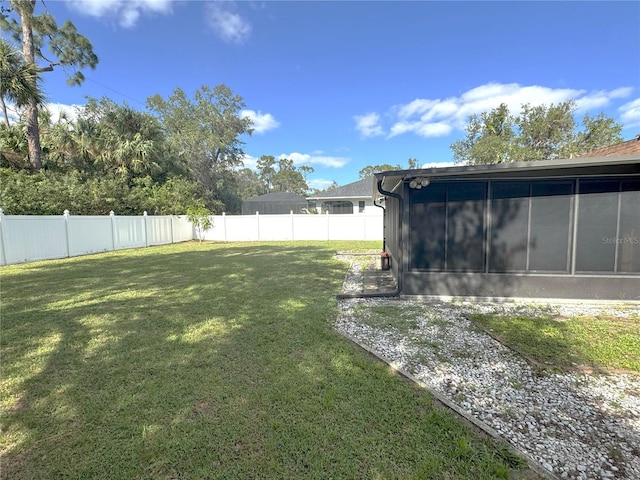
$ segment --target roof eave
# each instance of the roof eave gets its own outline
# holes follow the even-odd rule
[[[382,186],[385,191],[397,186],[398,182],[411,178],[427,176],[431,178],[452,176],[461,177],[495,173],[519,171],[523,172],[570,169],[595,167],[600,166],[629,164],[640,163],[640,153],[626,155],[601,157],[588,157],[569,159],[564,159],[506,163],[485,165],[474,165],[404,170],[394,170],[375,173],[376,180],[373,190],[375,198],[380,196],[376,185],[377,181],[382,180]]]

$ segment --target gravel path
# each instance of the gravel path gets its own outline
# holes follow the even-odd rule
[[[475,312],[517,313],[534,316],[543,312],[566,316],[604,312],[610,315],[628,316],[630,311],[591,305],[553,305],[544,310],[531,305],[511,304],[423,302],[401,299],[341,299],[339,316],[335,325],[336,329],[349,335],[409,373],[497,431],[502,437],[534,459],[555,476],[574,479],[640,479],[640,376],[631,374],[604,375],[577,373],[552,374],[536,371],[518,355],[472,324],[465,316]],[[370,321],[369,310],[397,306],[399,314],[392,322]],[[361,278],[362,262],[354,262],[345,281],[344,289],[353,292]]]

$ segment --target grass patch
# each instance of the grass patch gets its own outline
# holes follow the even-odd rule
[[[519,476],[517,463],[500,447],[474,433],[449,413],[434,407],[428,394],[406,382],[334,332],[331,326],[337,312],[334,294],[339,290],[347,265],[331,258],[336,250],[376,248],[377,242],[215,244],[204,242],[155,247],[2,268],[1,327],[2,370],[0,390],[2,478],[15,480],[41,478],[99,479],[390,478],[488,479]]]
[[[572,370],[578,368],[587,368],[597,370],[625,370],[640,372],[640,316],[630,313],[626,319],[606,316],[584,316],[558,319],[548,315],[543,315],[534,317],[518,316],[513,317],[485,314],[474,314],[469,317],[484,327],[507,345],[545,367],[562,370]]]

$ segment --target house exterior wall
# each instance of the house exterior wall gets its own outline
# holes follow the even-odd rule
[[[316,207],[318,213],[328,212],[331,214],[336,214],[332,205],[336,205],[336,202],[342,204],[346,202],[351,204],[349,208],[347,209],[341,206],[339,209],[339,214],[361,214],[363,213],[369,215],[383,215],[382,209],[374,205],[372,197],[365,197],[361,198],[347,197],[342,198],[336,197],[329,199],[320,199],[316,200],[316,206],[320,206],[320,210]],[[363,202],[364,209],[362,212],[359,205]]]
[[[384,223],[386,248],[392,257],[396,279],[401,274],[402,293],[408,295],[601,299],[640,300],[640,175],[565,176],[554,178],[539,176],[534,178],[436,179],[428,187],[418,190],[410,189],[406,181],[400,190],[404,199],[402,211],[399,202],[388,197]],[[400,244],[398,238],[402,231],[404,235]]]

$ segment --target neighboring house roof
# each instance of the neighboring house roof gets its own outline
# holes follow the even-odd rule
[[[504,178],[516,178],[531,177],[543,174],[551,175],[574,174],[580,171],[588,170],[601,173],[640,173],[640,152],[631,154],[611,156],[583,157],[578,158],[492,164],[486,165],[473,165],[407,170],[395,170],[376,173],[372,191],[374,199],[382,196],[376,188],[379,181],[384,191],[394,191],[402,181],[420,177],[430,179],[442,177],[446,179],[466,179],[499,177]]]
[[[270,202],[279,203],[300,202],[300,201],[304,202],[307,200],[304,196],[286,192],[275,192],[266,194],[246,200],[245,202]]]
[[[324,192],[308,197],[310,199],[321,200],[328,199],[351,198],[371,198],[372,194],[373,177],[369,177],[364,179],[338,187],[332,190]]]
[[[640,135],[637,135],[635,138],[627,141],[594,150],[586,154],[577,158],[590,157],[606,157],[640,153]]]
[[[241,210],[243,215],[253,214],[257,212],[264,214],[283,214],[291,212],[296,213],[302,213],[307,207],[307,201],[304,196],[286,192],[274,192],[243,201]]]

